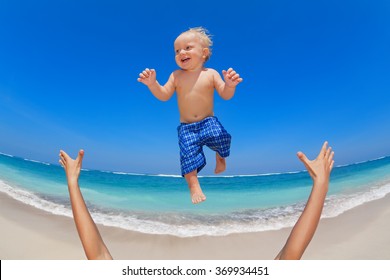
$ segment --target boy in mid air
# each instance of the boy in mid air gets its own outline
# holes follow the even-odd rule
[[[216,152],[216,164],[215,173],[222,173],[226,168],[225,158],[229,156],[230,150],[231,137],[214,115],[213,109],[214,93],[214,88],[225,101],[233,97],[236,87],[243,79],[231,68],[222,71],[224,81],[216,70],[204,67],[205,62],[210,58],[212,42],[210,37],[205,29],[200,27],[189,29],[178,36],[174,42],[175,60],[180,69],[173,72],[164,86],[160,85],[156,79],[156,70],[146,68],[139,76],[138,81],[146,85],[155,97],[163,102],[169,100],[176,90],[181,123],[178,129],[180,152],[181,171],[186,180],[190,190],[192,202],[196,204],[204,201],[206,198],[201,189],[197,176],[198,172],[207,164],[202,147],[205,145]]]

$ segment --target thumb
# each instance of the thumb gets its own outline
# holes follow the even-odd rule
[[[308,172],[312,178],[314,181],[314,179],[316,176],[316,174],[312,168],[310,164],[311,161],[307,158],[305,154],[301,152],[298,152],[297,155],[298,157],[305,166]]]
[[[81,149],[81,151],[80,149],[76,160],[80,162],[81,163],[83,159],[84,155],[84,150]]]
[[[300,152],[298,152],[297,155],[301,162],[302,162],[306,165],[308,164],[309,160],[304,153]]]

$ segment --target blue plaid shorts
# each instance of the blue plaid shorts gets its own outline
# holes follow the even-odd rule
[[[206,165],[206,159],[203,150],[203,146],[205,145],[217,153],[224,158],[229,156],[230,152],[231,136],[224,128],[215,116],[211,117],[208,117],[201,121],[193,123],[183,123],[177,127],[179,141],[181,170],[182,176],[195,170],[198,172]]]

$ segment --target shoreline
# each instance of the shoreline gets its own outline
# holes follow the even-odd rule
[[[146,234],[97,224],[102,236],[114,259],[156,260],[270,260],[274,258],[283,246],[292,228],[252,233],[240,233],[223,236],[175,237],[176,236]],[[26,260],[30,259],[43,260],[81,260],[86,259],[72,218],[55,215],[22,203],[0,192],[0,223],[2,227],[0,234],[0,259],[7,260]],[[337,217],[321,219],[316,233],[308,247],[302,259],[313,260],[390,260],[390,238],[388,234],[390,227],[390,194],[381,199],[371,201],[347,211]]]

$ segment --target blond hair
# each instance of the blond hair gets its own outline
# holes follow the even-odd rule
[[[202,27],[193,27],[195,28],[190,28],[186,31],[182,33],[194,33],[200,40],[203,46],[209,49],[209,53],[207,57],[206,56],[205,61],[209,60],[210,57],[212,53],[212,48],[211,48],[213,44],[211,37],[211,35],[208,30]]]

